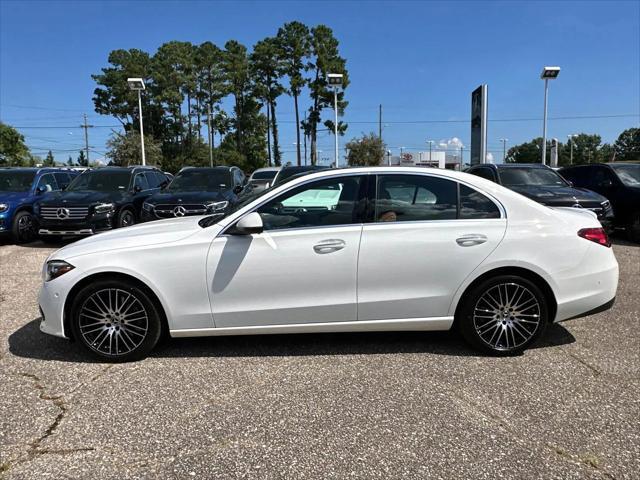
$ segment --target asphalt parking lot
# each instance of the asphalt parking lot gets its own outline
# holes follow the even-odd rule
[[[252,337],[230,337],[170,340],[145,361],[116,365],[96,363],[76,345],[39,333],[36,298],[42,262],[53,249],[38,242],[27,246],[0,244],[0,385],[0,476],[8,478],[385,478],[580,478],[633,479],[640,470],[640,246],[618,241],[614,247],[622,272],[616,305],[611,311],[551,327],[542,343],[519,358],[488,358],[475,355],[454,333],[341,334]]]

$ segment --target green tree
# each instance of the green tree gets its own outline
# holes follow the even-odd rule
[[[127,78],[134,77],[149,79],[151,71],[151,59],[148,53],[138,49],[123,50],[122,49],[111,51],[108,57],[109,66],[102,69],[102,73],[91,76],[99,86],[94,91],[93,101],[96,113],[113,116],[120,121],[127,131],[132,125],[138,121],[136,115],[138,108],[138,99],[137,92],[130,89],[127,83]],[[147,117],[151,108],[149,95],[143,95],[143,110],[145,114],[145,130],[152,131],[152,124]],[[152,85],[147,85],[148,89]]]
[[[21,134],[14,128],[4,123],[0,122],[0,166],[21,166],[29,163],[31,156],[29,150],[24,141],[24,136]]]
[[[589,134],[581,133],[573,138],[574,148],[573,163],[577,164],[596,163],[601,161],[600,149],[601,143],[601,136],[596,134]]]
[[[350,166],[377,166],[381,164],[384,158],[385,152],[385,146],[379,136],[373,133],[358,138],[354,138],[346,144],[347,154],[347,161]]]
[[[307,60],[311,52],[311,42],[309,28],[300,22],[294,21],[284,24],[278,31],[277,38],[280,45],[284,69],[289,79],[289,85],[288,92],[294,99],[295,112],[297,164],[301,166],[300,135],[300,121],[298,99],[307,81],[303,76],[303,72],[307,69]]]
[[[129,132],[125,134],[114,133],[107,141],[107,156],[110,160],[110,164],[117,166],[121,166],[138,165],[142,164],[141,145],[140,133],[136,132]],[[161,145],[150,136],[145,135],[145,153],[146,163],[150,165],[161,165],[162,161],[162,152]]]
[[[43,166],[55,166],[55,159],[53,155],[51,150],[49,150],[43,162]]]
[[[197,49],[195,55],[196,78],[197,84],[196,98],[197,106],[197,131],[201,132],[201,118],[211,114],[214,120],[221,112],[220,103],[227,93],[222,62],[223,53],[217,46],[210,42],[203,42]],[[219,126],[219,122],[212,121],[212,140],[216,131],[216,127]]]
[[[276,166],[281,165],[281,152],[279,146],[278,130],[276,116],[276,110],[277,98],[284,93],[285,89],[280,82],[280,78],[284,75],[283,53],[277,38],[267,38],[256,43],[250,58],[252,72],[256,82],[255,92],[266,104],[268,119],[267,137],[269,165],[272,161],[270,142],[270,135],[273,140],[273,161]]]
[[[615,160],[619,161],[626,160],[636,160],[640,159],[640,128],[631,128],[622,132],[615,142],[613,147],[615,151]]]
[[[308,66],[312,71],[312,77],[309,83],[310,95],[313,103],[309,110],[309,115],[304,125],[305,133],[311,138],[311,158],[313,165],[316,161],[317,128],[322,119],[322,112],[325,107],[333,108],[334,102],[334,89],[328,85],[327,79],[328,73],[341,73],[343,77],[342,89],[338,93],[338,114],[342,116],[348,103],[344,99],[344,89],[348,86],[349,82],[345,59],[339,55],[339,43],[330,28],[324,25],[319,25],[311,29],[311,61]],[[338,128],[339,134],[343,135],[346,130],[346,125],[339,121]],[[333,132],[333,120],[327,120],[324,125]]]
[[[88,166],[88,161],[85,155],[85,151],[80,149],[79,154],[77,159],[77,163],[79,166],[86,167]]]
[[[539,137],[527,142],[513,146],[508,150],[505,161],[509,163],[541,163],[541,157],[540,146],[543,138]]]
[[[72,157],[71,156],[70,154],[67,161],[67,165],[70,166],[74,166],[74,162]]]

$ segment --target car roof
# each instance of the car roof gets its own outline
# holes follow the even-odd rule
[[[549,166],[538,163],[506,163],[502,164],[491,164],[493,165],[497,168],[520,168],[524,167],[529,168],[543,168],[547,169],[551,168]]]
[[[57,172],[74,172],[74,170],[70,168],[66,167],[0,167],[0,170],[7,171],[13,171],[32,172],[36,173]]]
[[[195,170],[204,172],[207,171],[228,171],[234,168],[238,168],[239,167],[231,166],[224,166],[202,167],[196,167],[188,166],[180,169],[179,173],[180,172],[187,170]]]
[[[282,169],[284,167],[280,167],[276,166],[277,167],[264,167],[256,169],[253,173],[257,172],[270,171],[278,171]]]

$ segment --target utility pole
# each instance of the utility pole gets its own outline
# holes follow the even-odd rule
[[[213,147],[212,136],[211,115],[212,115],[211,110],[211,106],[212,105],[208,104],[207,121],[208,132],[209,154],[210,166],[213,167]]]
[[[461,170],[464,164],[463,155],[463,153],[464,148],[462,145],[460,148],[460,166]]]
[[[432,146],[434,142],[435,141],[429,140],[427,142],[429,145],[429,162],[433,161],[432,160]]]
[[[87,165],[89,164],[89,149],[88,134],[88,130],[89,128],[93,128],[93,125],[88,125],[87,120],[87,115],[83,114],[84,121],[84,125],[79,126],[84,129],[86,157]]]
[[[502,142],[503,146],[503,160],[502,158],[503,163],[505,163],[506,155],[506,144],[508,140],[509,139],[503,138],[499,141]]]
[[[379,138],[381,142],[382,140],[382,104],[380,104],[379,107]]]

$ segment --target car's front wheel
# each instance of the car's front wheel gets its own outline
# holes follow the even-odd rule
[[[115,280],[100,280],[80,290],[73,301],[71,310],[72,326],[74,337],[88,350],[102,359],[116,362],[137,360],[146,357],[157,343],[161,335],[162,325],[160,313],[154,301],[149,294],[131,281]]]
[[[37,239],[37,222],[34,216],[27,211],[21,211],[15,215],[12,227],[12,233],[16,243],[27,243]]]
[[[466,341],[478,350],[499,355],[510,355],[520,353],[534,343],[543,333],[548,322],[548,303],[544,294],[536,284],[525,278],[514,275],[500,275],[483,281],[471,289],[464,297],[456,319],[462,334]]]

